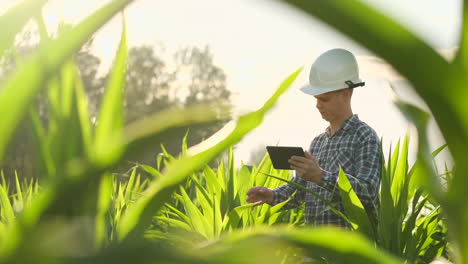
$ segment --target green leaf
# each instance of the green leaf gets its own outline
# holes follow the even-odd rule
[[[174,207],[168,204],[165,204],[166,207],[174,213],[182,220],[186,223],[190,223],[190,218],[186,215]]]
[[[138,163],[137,166],[142,169],[146,172],[148,173],[156,179],[161,177],[161,172],[159,170],[147,165],[141,164]]]
[[[165,176],[151,184],[145,192],[142,198],[132,207],[132,211],[128,213],[119,226],[119,238],[122,239],[128,236],[131,231],[134,234],[142,233],[145,228],[149,225],[152,215],[161,208],[163,204],[171,195],[179,184],[194,171],[201,169],[210,161],[232,145],[240,141],[246,134],[259,125],[260,125],[266,112],[271,109],[279,98],[293,82],[301,70],[301,68],[289,76],[281,85],[265,104],[264,106],[257,111],[244,115],[240,117],[235,128],[229,135],[214,146],[207,150],[193,156],[185,157],[175,161],[166,168]]]
[[[254,230],[245,230],[240,232],[236,232],[222,239],[202,248],[206,258],[216,263],[216,261],[225,263],[232,258],[236,260],[228,263],[260,263],[263,261],[266,263],[280,263],[277,256],[273,254],[277,249],[284,248],[291,245],[302,249],[301,252],[306,256],[311,256],[317,258],[324,257],[331,261],[338,263],[376,263],[394,264],[403,262],[390,255],[384,251],[380,250],[357,232],[347,231],[334,227],[305,228],[297,229],[290,229],[284,227],[275,229],[269,228],[258,228]]]
[[[237,183],[237,179],[236,170],[234,162],[233,147],[232,149],[232,145],[229,149],[228,163],[227,186],[226,194],[227,200],[227,204],[226,211],[230,211],[234,203],[233,199],[234,200],[238,194]]]
[[[391,156],[389,156],[389,160],[390,164],[388,170],[389,170],[390,182],[393,186],[393,180],[395,175],[396,167],[398,163],[400,150],[400,141],[399,139]]]
[[[296,193],[293,193],[293,196],[292,196],[286,200],[271,207],[270,210],[269,214],[270,216],[268,219],[268,224],[270,224],[270,225],[275,223],[277,218],[279,216],[278,212],[289,202]]]
[[[212,196],[211,200],[213,204],[212,206],[213,214],[213,225],[215,236],[220,236],[224,230],[223,227],[223,219],[224,215],[221,212],[220,204],[218,200],[217,199],[216,194],[212,194]]]
[[[417,161],[415,166],[414,176],[419,183],[431,193],[434,197],[440,201],[442,198],[442,190],[440,184],[437,180],[437,176],[432,165],[432,159],[430,154],[427,136],[427,125],[430,115],[416,106],[400,101],[396,101],[395,104],[407,119],[415,125],[418,131],[418,148]]]
[[[138,169],[134,168],[127,182],[125,187],[125,191],[124,200],[127,201],[127,202],[132,200],[134,184],[136,176],[136,172],[137,170]]]
[[[379,242],[380,246],[387,249],[390,249],[394,248],[392,242],[394,242],[392,238],[395,236],[395,230],[394,226],[397,222],[395,215],[395,203],[393,199],[391,191],[392,183],[391,169],[385,170],[384,167],[385,163],[382,158],[382,173],[380,195],[379,218],[378,217]],[[390,146],[388,161],[392,160],[391,150]],[[380,156],[384,157],[383,152]],[[388,166],[389,169],[392,166]]]
[[[125,127],[123,140],[118,141],[119,137],[119,132],[115,138],[112,134],[108,135],[106,144],[124,145],[126,147],[122,157],[117,157],[112,153],[108,154],[116,160],[109,160],[109,164],[119,159],[130,159],[136,154],[140,153],[141,149],[145,148],[149,145],[156,143],[160,143],[163,138],[179,130],[185,130],[189,127],[195,127],[221,120],[225,120],[228,116],[220,116],[211,109],[218,107],[210,104],[201,105],[195,105],[182,109],[176,107],[162,110],[155,114],[140,119],[131,123]],[[173,159],[163,148],[164,154],[164,158],[168,160],[173,160]],[[110,148],[108,152],[114,152]]]
[[[96,158],[98,162],[102,162],[102,160],[115,160],[115,157],[106,157],[106,155],[114,155],[119,156],[123,150],[122,145],[114,143],[122,141],[124,120],[124,110],[123,108],[124,102],[123,98],[127,63],[127,45],[125,24],[123,24],[122,33],[119,48],[118,48],[114,66],[110,75],[107,87],[102,104],[97,123],[95,134]],[[108,140],[109,135],[113,135],[112,139],[114,142]]]
[[[341,217],[350,224],[352,224],[351,222],[346,215],[345,215],[340,211],[334,207],[332,203],[319,194],[313,191],[308,189],[300,184],[279,177],[274,175],[263,173],[261,173],[269,177],[271,177],[286,183],[296,188],[297,189],[311,194],[326,204],[333,212]]]
[[[55,171],[56,169],[46,135],[44,128],[42,126],[38,113],[34,111],[29,111],[29,114],[32,126],[33,144],[36,156],[38,159],[38,165],[40,169],[40,175],[46,177],[50,176],[55,175]]]
[[[188,136],[190,129],[188,129],[183,138],[182,143],[182,155],[186,155],[187,151],[187,142]]]
[[[2,115],[2,129],[0,133],[0,163],[4,158],[6,147],[19,123],[30,108],[39,92],[46,87],[47,81],[51,80],[60,70],[62,66],[87,40],[90,36],[115,14],[132,1],[130,0],[114,0],[97,11],[74,28],[62,34],[55,40],[48,41],[40,45],[37,52],[33,54],[18,67],[16,71],[7,77],[0,89],[0,113],[8,113],[8,115]],[[74,210],[74,206],[65,203],[82,201],[85,194],[84,189],[89,187],[88,182],[70,182],[70,178],[74,178],[77,175],[86,175],[85,180],[94,179],[100,174],[95,168],[91,169],[82,164],[80,160],[74,160],[65,172],[61,171],[65,175],[47,187],[34,199],[34,203],[23,211],[16,221],[14,226],[3,234],[7,242],[0,245],[0,255],[4,257],[6,262],[10,258],[15,258],[15,253],[20,254],[16,249],[29,248],[26,244],[32,242],[26,239],[31,233],[43,214],[47,212]],[[68,151],[76,147],[83,147],[72,139],[68,139],[73,146],[63,148]],[[57,92],[54,96],[55,103],[61,100]],[[58,153],[61,148],[57,147],[62,145],[51,145],[56,148],[53,153]],[[63,111],[62,103],[55,111]]]
[[[417,240],[417,236],[412,233],[415,228],[417,219],[427,200],[427,198],[421,199],[422,190],[420,188],[413,197],[411,214],[407,218],[406,222],[405,222],[401,237],[404,238],[400,242],[400,248],[405,248],[405,258],[414,261],[419,253],[416,249]]]
[[[19,182],[18,175],[15,171],[15,180],[16,188],[16,192],[18,199],[17,201],[20,205],[21,203],[21,209],[24,205],[23,192],[21,186]]]
[[[217,175],[208,165],[203,168],[203,175],[206,181],[206,184],[210,193],[216,194],[220,195],[221,193],[222,188],[218,177],[217,176]]]
[[[350,182],[347,176],[344,172],[340,166],[340,170],[338,178],[338,185],[340,189],[340,194],[343,206],[345,210],[353,228],[361,232],[369,238],[374,240],[376,238],[376,234],[374,232],[375,228],[373,228],[365,209],[357,195],[354,191]]]
[[[395,224],[394,226],[394,230],[402,230],[402,226],[404,222],[406,216],[408,212],[408,204],[409,200],[408,197],[414,195],[408,193],[411,174],[408,174],[408,144],[409,138],[408,134],[405,138],[397,168],[395,173],[394,180],[392,183],[392,195],[396,203],[394,217]],[[393,232],[396,236],[395,242],[400,241],[400,243],[395,243],[395,252],[402,252],[402,247],[397,245],[402,245],[407,238],[401,236],[401,232]]]
[[[7,192],[1,184],[0,186],[0,198],[1,212],[2,218],[4,218],[6,223],[10,224],[14,224],[15,216],[14,211]]]
[[[338,260],[344,263],[401,263],[401,261],[385,252],[375,248],[372,242],[354,232],[346,231],[331,227],[329,228],[313,229],[308,232],[301,232],[302,230],[293,229],[282,236],[288,241],[296,245],[304,248],[308,252],[313,252],[328,257],[333,260]]]
[[[448,146],[447,144],[444,144],[432,152],[432,157],[434,158]]]
[[[400,201],[404,201],[406,204],[406,197],[404,192],[405,188],[407,193],[407,188],[408,176],[407,178],[408,170],[408,148],[409,136],[408,133],[405,137],[403,145],[401,149],[401,153],[399,156],[399,161],[395,164],[396,166],[394,173],[391,189],[392,196],[394,201],[398,204]],[[404,214],[407,212],[401,212]]]
[[[213,233],[211,229],[209,227],[209,223],[202,213],[192,201],[183,188],[180,188],[181,196],[182,201],[186,212],[192,226],[194,230],[195,230],[201,234],[206,238],[213,237]]]
[[[245,204],[240,206],[239,206],[232,209],[229,213],[224,219],[223,224],[223,228],[226,229],[233,230],[238,228],[243,214],[252,208],[256,204]]]
[[[106,216],[110,207],[112,200],[113,182],[112,174],[107,173],[102,177],[100,185],[99,194],[97,205],[97,211],[95,223],[95,241],[97,249],[101,248],[105,245],[107,236],[108,236],[106,229]]]
[[[77,115],[79,121],[79,125],[81,129],[81,141],[83,145],[84,154],[89,158],[92,154],[93,150],[93,146],[92,129],[93,126],[91,122],[88,107],[88,101],[81,78],[76,78],[75,87],[75,95]],[[75,75],[79,76],[77,67],[75,65]]]
[[[209,233],[211,238],[215,237],[215,236],[219,235],[222,227],[222,221],[221,217],[216,217],[221,215],[216,210],[215,203],[217,202],[214,200],[212,200],[203,188],[197,186],[196,191],[196,196],[200,207],[203,213],[203,217],[205,218],[208,225],[206,227],[207,229],[211,229]]]
[[[0,113],[8,113],[8,115],[2,115],[2,125],[3,129],[0,132],[0,162],[3,160],[7,144],[10,140],[16,128],[34,99],[51,75],[58,70],[65,61],[85,43],[89,36],[99,28],[114,15],[133,0],[114,0],[96,12],[71,31],[61,35],[57,40],[51,41],[40,47],[37,53],[31,56],[28,60],[3,82],[0,92]]]
[[[216,175],[221,187],[222,191],[222,193],[224,193],[228,190],[227,185],[226,172],[224,160],[221,160],[219,165],[217,169],[217,173]],[[223,211],[225,211],[224,209]]]
[[[159,216],[155,218],[164,222],[166,222],[170,225],[174,227],[181,228],[187,231],[193,231],[192,227],[190,225],[183,221],[166,217]]]
[[[83,138],[76,93],[77,91],[76,86],[78,75],[76,66],[72,61],[68,61],[62,66],[59,77],[60,81],[60,95],[59,99],[60,103],[60,109],[55,120],[57,127],[53,134],[48,135],[51,137],[50,146],[61,146],[65,145],[68,147],[64,148],[54,149],[53,154],[55,167],[57,167],[57,171],[62,171],[67,162],[78,157],[83,157],[85,154],[85,145],[83,142]]]
[[[240,199],[241,204],[245,204],[246,202],[247,192],[250,187],[252,187],[249,182],[252,180],[252,176],[250,171],[248,167],[244,166],[243,165],[239,171],[237,178],[238,178],[237,184],[238,182],[238,187],[236,188]]]

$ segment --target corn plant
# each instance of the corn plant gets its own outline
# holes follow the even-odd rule
[[[397,143],[394,150],[390,149],[387,161],[382,160],[382,185],[380,191],[380,210],[377,219],[367,213],[349,183],[345,174],[341,173],[338,182],[346,214],[341,214],[357,231],[363,233],[379,247],[412,263],[428,263],[440,256],[450,258],[445,225],[440,208],[436,201],[420,188],[416,186],[413,176],[417,171],[415,166],[410,168],[407,160],[409,139],[407,135],[400,150],[400,142]],[[197,233],[201,236],[188,236],[198,242],[208,238],[218,237],[227,231],[235,230],[237,226],[243,230],[262,223],[272,224],[283,223],[296,224],[303,219],[296,217],[304,211],[300,210],[281,211],[281,207],[288,201],[274,207],[265,206],[257,211],[250,210],[253,205],[248,205],[242,196],[249,187],[258,185],[274,188],[284,181],[291,185],[289,172],[273,170],[267,154],[257,168],[249,169],[243,165],[238,171],[224,167],[224,162],[221,162],[216,171],[207,166],[203,171],[192,175],[175,195],[172,202],[166,202],[166,210],[160,215],[155,216],[156,222],[162,221],[173,227]],[[233,183],[234,195],[230,198],[223,197],[227,192],[229,183]],[[159,176],[157,169],[144,166],[145,170]],[[433,159],[444,149],[445,145],[433,152]],[[232,168],[233,158],[231,150],[228,160],[229,168]],[[233,205],[219,205],[228,200]],[[281,213],[290,214],[281,220]],[[174,157],[164,159],[170,162]],[[305,191],[310,191],[300,186],[297,186]],[[231,211],[227,211],[222,207],[228,207]]]
[[[200,233],[204,240],[222,235],[221,232],[227,232],[235,230],[231,224],[228,229],[223,224],[234,221],[243,230],[248,233],[253,231],[248,226],[264,222],[267,218],[269,224],[280,222],[276,212],[268,217],[263,211],[266,206],[260,210],[256,214],[249,210],[245,222],[241,220],[244,208],[250,209],[251,205],[247,206],[244,198],[241,206],[235,208],[235,204],[240,202],[240,190],[244,181],[249,182],[251,186],[262,184],[271,188],[278,186],[282,181],[271,184],[273,177],[266,177],[280,172],[273,169],[267,154],[259,165],[249,169],[243,164],[238,174],[228,174],[229,169],[225,170],[222,160],[216,172],[209,167],[205,167],[200,174],[194,173],[180,186],[181,190],[166,202],[166,208],[155,216],[156,224],[160,227],[160,222],[165,222],[174,227]],[[419,190],[408,191],[411,195],[405,196],[406,190],[410,189],[410,181],[412,172],[404,169],[407,163],[408,138],[405,139],[400,155],[398,142],[393,153],[389,155],[388,162],[383,162],[384,180],[381,192],[381,213],[379,219],[378,235],[382,238],[375,238],[378,245],[391,253],[403,257],[410,262],[427,263],[443,252],[446,246],[445,231],[441,222],[439,209],[431,205],[427,205],[428,197],[421,199],[423,191]],[[137,201],[148,186],[148,180],[153,180],[163,175],[158,169],[138,163],[138,166],[155,177],[142,181],[135,167],[131,168],[129,177],[125,182],[119,181],[114,175],[108,174],[103,177],[101,184],[98,204],[99,210],[96,217],[96,230],[105,230],[95,234],[108,234],[104,237],[96,237],[96,241],[109,245],[115,238],[116,228],[121,217],[129,207]],[[231,202],[237,200],[230,213],[222,217],[219,208],[214,208],[207,201],[215,203],[218,201],[206,199],[211,188],[212,194],[221,193],[228,188],[226,183],[222,187],[220,182],[229,182],[233,182],[236,198],[230,198]],[[151,228],[145,232],[152,239],[175,240],[174,234],[169,236],[163,232],[155,233]],[[301,260],[297,258],[298,251],[294,250],[282,255],[289,263]],[[297,218],[297,211],[282,222],[293,224],[297,223],[301,218]],[[167,160],[166,166],[175,159],[166,152],[163,156],[158,156],[158,161]],[[392,199],[392,192],[399,197],[391,209],[384,201]],[[348,218],[354,226],[358,227],[364,224],[355,218]],[[228,160],[229,164],[228,168],[233,168],[233,154],[231,148]],[[210,212],[218,212],[222,222],[218,223]],[[402,210],[402,201],[406,201],[405,206],[413,205],[410,211]],[[283,182],[290,178],[289,172],[282,171]],[[31,182],[26,181],[21,185],[17,179],[16,186],[31,186]],[[394,245],[390,246],[377,239],[389,239]],[[446,146],[444,146],[433,152],[434,157]],[[206,198],[205,202],[197,202],[198,196]],[[12,193],[11,197],[22,196],[21,188],[20,193]],[[353,194],[351,189],[347,199],[352,201]],[[202,173],[207,169],[211,171],[210,176]],[[216,233],[216,224],[223,228]],[[3,186],[8,189],[8,183],[3,180]],[[178,206],[182,206],[185,210],[173,209]],[[342,188],[346,187],[340,179],[339,183]],[[212,234],[206,235],[210,229],[214,230]],[[192,240],[187,246],[194,246]],[[191,239],[197,238],[192,235],[187,237]],[[280,257],[281,250],[277,249],[277,253]],[[12,199],[13,205],[17,199]],[[242,176],[242,169],[246,174]],[[237,182],[231,178],[238,178]],[[198,182],[205,180],[204,184]],[[210,186],[206,188],[201,185]],[[268,173],[258,173],[262,171]]]
[[[121,218],[125,213],[140,197],[150,182],[149,178],[142,180],[141,175],[137,173],[137,167],[134,167],[129,170],[130,174],[125,180],[120,179],[114,174],[108,173],[102,177],[99,189],[98,206],[96,217],[96,222],[95,226],[96,230],[96,236],[95,240],[98,245],[102,247],[111,243],[117,239],[117,227]]]
[[[330,209],[347,221],[353,229],[361,233],[374,242],[376,246],[387,251],[393,255],[400,257],[412,263],[428,263],[437,257],[451,258],[447,237],[447,228],[439,204],[426,192],[421,188],[416,186],[416,177],[418,160],[410,170],[407,160],[409,139],[406,135],[400,154],[400,142],[398,142],[392,155],[391,147],[387,162],[382,158],[382,182],[379,195],[379,212],[377,216],[366,210],[351,185],[346,174],[341,169],[336,185],[338,187],[341,199],[345,212],[342,212],[335,208],[331,201],[310,190],[298,184],[271,174],[264,174],[270,177],[277,179],[294,186],[300,190],[310,193],[329,205]],[[433,152],[433,159],[444,149],[446,144]],[[447,175],[447,168],[445,173],[441,175]]]
[[[189,109],[169,109],[124,126],[123,95],[127,55],[126,32],[124,22],[120,42],[96,123],[90,122],[87,99],[73,57],[83,44],[105,23],[133,1],[129,0],[113,0],[74,27],[62,29],[57,38],[48,37],[39,12],[47,0],[24,0],[0,16],[0,26],[4,31],[0,37],[0,56],[4,56],[11,49],[15,37],[28,21],[34,18],[40,31],[41,41],[38,50],[22,61],[0,86],[0,165],[7,153],[7,146],[22,119],[28,118],[33,123],[36,149],[44,183],[34,199],[18,213],[12,212],[11,199],[21,199],[19,195],[11,197],[4,191],[0,200],[5,221],[1,228],[0,263],[126,263],[130,262],[145,263],[283,263],[283,256],[274,253],[291,246],[303,248],[305,255],[316,254],[347,262],[364,263],[401,263],[399,259],[378,249],[360,234],[327,228],[298,230],[280,226],[266,227],[250,230],[235,229],[229,234],[193,247],[180,249],[163,238],[148,239],[145,233],[153,223],[155,215],[170,212],[164,206],[174,201],[181,186],[190,181],[200,202],[203,192],[204,184],[210,176],[206,165],[239,141],[254,128],[260,125],[264,117],[297,76],[300,70],[296,71],[285,80],[261,108],[239,118],[233,131],[211,148],[195,155],[183,155],[175,159],[153,180],[144,185],[144,190],[135,186],[138,176],[132,176],[125,186],[115,182],[111,173],[113,168],[148,146],[148,142],[160,142],[163,136],[179,129],[185,130],[194,125],[225,120],[208,105],[195,106]],[[459,210],[462,182],[460,172],[466,171],[460,161],[460,150],[465,149],[462,115],[453,115],[460,132],[446,128],[442,130],[449,139],[448,144],[458,166],[449,182],[450,196],[445,200],[431,188],[430,192],[447,212],[450,226],[460,227],[461,232],[453,233],[459,249],[460,263],[464,260],[463,250],[466,246],[463,226],[466,210]],[[225,187],[225,213],[235,211],[236,199],[242,202],[242,187],[236,177],[228,176]],[[248,212],[257,214],[251,219],[243,212],[237,212],[242,224],[252,224],[253,219],[274,220],[274,213],[264,206]],[[41,94],[46,94],[49,104],[50,120],[48,124],[41,123],[38,112],[34,107],[36,98]],[[427,170],[427,157],[423,155],[416,171],[422,176]],[[407,105],[400,105],[410,118],[422,113]],[[416,78],[416,83],[421,82],[430,88],[445,82],[426,82],[426,78]],[[435,68],[440,69],[441,76],[449,76],[449,72],[438,66],[443,60],[436,58]],[[331,5],[337,1],[305,1],[309,4]],[[459,104],[452,104],[442,101],[451,110],[464,110]],[[255,184],[270,184],[263,175],[257,176]],[[425,68],[406,66],[404,73],[411,75],[411,71]],[[454,84],[465,83],[456,74]],[[445,111],[435,117],[440,122]],[[208,171],[203,177],[198,175],[198,171]],[[422,92],[425,99],[435,98]],[[211,203],[217,202],[222,209],[220,200],[213,199]],[[226,171],[223,175],[236,175]],[[221,229],[212,233],[218,235]]]
[[[123,26],[121,39],[96,124],[90,121],[86,97],[73,56],[95,31],[132,1],[128,0],[113,0],[74,27],[63,29],[58,37],[53,39],[47,36],[44,24],[38,12],[46,1],[24,0],[0,17],[0,25],[9,29],[2,35],[1,56],[10,48],[16,35],[30,19],[35,19],[40,29],[41,42],[37,51],[19,63],[17,68],[7,76],[0,89],[0,108],[2,129],[0,129],[0,163],[5,156],[8,143],[23,117],[28,118],[34,123],[34,135],[37,142],[37,151],[46,184],[31,204],[4,226],[0,248],[0,262],[19,262],[73,260],[80,256],[99,256],[120,245],[131,245],[143,243],[143,233],[151,223],[153,214],[161,208],[184,179],[216,157],[261,123],[266,112],[273,107],[279,96],[286,91],[300,71],[293,72],[260,110],[241,116],[233,132],[213,147],[196,155],[182,157],[167,167],[162,177],[152,183],[141,193],[142,197],[125,210],[118,204],[117,211],[122,212],[110,234],[104,224],[107,210],[112,202],[109,192],[110,188],[109,172],[117,165],[145,147],[149,141],[159,142],[163,134],[179,129],[186,129],[192,125],[219,121],[226,118],[212,111],[209,105],[195,106],[188,109],[169,109],[123,127],[123,96],[127,51],[125,26]],[[42,124],[33,104],[41,92],[47,95],[50,111],[50,120],[48,124]],[[13,217],[6,204],[3,209],[11,219]],[[109,236],[115,241],[107,245]],[[100,259],[105,262],[109,258]]]
[[[417,93],[427,104],[440,128],[455,163],[455,168],[446,190],[444,190],[434,170],[431,164],[430,152],[428,148],[427,131],[427,122],[430,116],[419,108],[398,99],[396,104],[402,112],[418,129],[418,152],[419,162],[416,166],[418,170],[418,184],[422,185],[440,205],[447,217],[448,229],[455,244],[456,263],[466,263],[468,259],[468,210],[466,210],[464,193],[463,189],[467,182],[465,176],[468,172],[468,165],[465,161],[465,151],[468,147],[468,123],[466,102],[468,98],[467,90],[468,82],[466,75],[468,60],[466,48],[468,32],[467,23],[468,12],[464,2],[463,11],[463,16],[459,47],[453,61],[448,61],[427,44],[408,30],[391,19],[358,0],[346,1],[307,1],[285,0],[285,2],[327,23],[348,36],[387,61],[409,81]],[[414,67],[414,62],[418,63],[419,67]]]
[[[264,176],[263,172],[271,173],[285,179],[290,177],[289,172],[275,170],[272,166],[270,159],[266,155],[258,166],[250,166],[242,165],[238,170],[234,164],[234,154],[230,147],[227,164],[222,159],[216,169],[206,166],[200,171],[192,174],[174,195],[172,200],[166,202],[165,208],[160,215],[155,216],[155,222],[166,222],[169,226],[182,228],[187,231],[197,232],[206,239],[212,239],[235,229],[264,224],[270,225],[280,223],[299,225],[303,223],[303,210],[282,211],[281,209],[287,201],[272,207],[265,205],[255,207],[255,204],[246,203],[247,189],[259,185],[275,188],[281,185],[280,181]],[[144,167],[146,171],[150,172],[155,175],[157,170],[153,168]],[[166,155],[166,161],[175,159]]]
[[[2,170],[1,175],[2,181],[0,185],[0,234],[3,234],[8,225],[9,225],[15,221],[15,217],[22,212],[25,208],[29,206],[34,198],[38,195],[39,191],[39,185],[37,180],[33,178],[20,180],[17,173],[15,173],[15,181],[13,186],[5,180],[5,176]]]
[[[345,174],[341,171],[338,182],[344,206],[353,228],[361,231],[381,248],[412,263],[428,263],[438,256],[451,257],[448,252],[445,221],[438,203],[426,192],[416,184],[416,177],[418,160],[410,169],[408,162],[408,136],[406,136],[400,153],[400,141],[396,145],[392,155],[391,147],[390,149],[387,162],[382,161],[382,180],[380,192],[380,199],[379,213],[374,222],[373,216],[367,214],[363,206],[349,184]],[[444,149],[445,145],[433,152],[433,159]]]

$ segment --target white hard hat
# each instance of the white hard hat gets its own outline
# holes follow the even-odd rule
[[[311,66],[309,77],[309,83],[299,89],[306,94],[314,95],[318,95],[329,92],[349,88],[353,88],[365,85],[359,77],[359,69],[354,55],[349,51],[342,49],[332,49],[320,55]]]

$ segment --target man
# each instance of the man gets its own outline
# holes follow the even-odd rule
[[[337,186],[337,182],[340,166],[348,177],[353,188],[368,212],[375,216],[378,208],[378,193],[381,175],[381,160],[379,139],[375,131],[365,123],[359,120],[358,116],[353,113],[351,107],[351,99],[354,87],[365,86],[360,79],[356,60],[351,52],[341,49],[332,49],[319,56],[310,69],[309,84],[301,88],[302,92],[314,96],[316,100],[316,107],[324,120],[328,121],[329,125],[325,132],[314,138],[305,157],[293,156],[289,161],[291,169],[295,170],[296,174],[292,181],[302,185],[332,202],[335,208],[345,213]],[[286,184],[272,190],[264,187],[252,187],[247,194],[249,203],[254,203],[275,205],[292,197],[292,199],[283,207],[287,209],[296,207],[305,202],[305,224],[319,225],[330,224],[350,228],[349,224],[341,217],[333,212],[326,203],[311,194],[297,189],[291,185]]]

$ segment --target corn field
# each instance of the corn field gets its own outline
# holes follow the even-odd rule
[[[466,36],[467,28],[462,30],[460,48],[453,62],[446,61],[426,44],[404,28],[357,0],[281,1],[331,25],[389,62],[410,81],[415,90],[428,105],[448,144],[431,151],[427,142],[427,122],[431,115],[400,99],[395,102],[401,111],[418,129],[417,161],[413,164],[408,163],[408,136],[388,150],[387,159],[383,161],[379,214],[376,219],[368,216],[344,173],[340,173],[338,184],[346,213],[341,216],[352,225],[354,231],[330,227],[312,227],[303,225],[303,208],[281,210],[286,202],[274,206],[247,204],[246,191],[253,186],[276,187],[290,181],[290,172],[274,170],[267,155],[259,164],[236,166],[232,148],[246,135],[261,124],[265,115],[290,86],[303,68],[296,70],[283,81],[261,108],[238,118],[231,133],[206,150],[190,155],[182,141],[182,155],[174,157],[165,152],[158,156],[154,164],[136,164],[121,178],[113,170],[147,146],[173,131],[227,119],[222,113],[212,111],[212,105],[199,105],[184,109],[170,109],[159,112],[150,117],[124,125],[123,97],[128,52],[125,25],[123,20],[121,38],[96,123],[90,119],[86,94],[73,56],[96,31],[133,1],[129,0],[112,0],[76,26],[63,29],[57,37],[47,35],[40,11],[47,0],[24,0],[1,16],[0,57],[14,56],[14,38],[31,19],[38,25],[41,41],[38,50],[25,59],[18,59],[16,68],[0,86],[0,167],[7,154],[7,148],[22,120],[29,119],[34,125],[35,151],[41,171],[40,181],[1,173],[0,196],[0,263],[303,263],[306,256],[316,263],[429,263],[440,256],[456,263],[468,263],[468,218],[463,189],[466,184],[465,152],[468,147],[467,77]],[[432,160],[446,147],[454,158],[455,168],[437,168]],[[41,94],[48,99],[50,120],[47,124],[42,123],[34,103]],[[227,151],[230,155],[215,166],[207,165]],[[419,67],[414,67],[412,61],[418,61]]]

